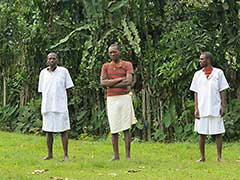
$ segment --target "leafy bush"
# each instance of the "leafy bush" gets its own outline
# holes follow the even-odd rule
[[[224,139],[225,139],[229,141],[239,140],[240,136],[240,104],[240,100],[236,99],[233,99],[229,104],[227,108],[227,112],[225,116],[224,117],[226,133],[225,132]]]
[[[0,108],[0,124],[1,130],[9,131],[13,131],[25,133],[38,134],[41,132],[41,127],[42,125],[40,111],[40,99],[36,99],[38,100],[32,100],[25,106],[19,107],[18,105],[14,106],[9,106],[9,105]]]
[[[36,100],[32,100],[25,106],[20,107],[18,110],[19,112],[16,125],[15,131],[24,133],[39,134],[41,131],[42,124],[40,110],[41,104],[40,106],[41,100],[42,99],[38,99]]]
[[[1,107],[0,110],[0,126],[1,130],[12,131],[14,131],[17,126],[17,118],[19,113],[19,109],[18,105],[14,106],[6,105],[8,106]]]

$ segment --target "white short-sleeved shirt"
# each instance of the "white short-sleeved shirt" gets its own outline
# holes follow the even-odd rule
[[[42,102],[41,111],[42,113],[51,112],[67,112],[67,94],[66,89],[70,88],[74,86],[71,78],[69,73],[67,69],[63,67],[57,66],[57,68],[52,72],[47,70],[47,68],[43,69],[40,73],[39,79],[38,92],[42,92]]]
[[[197,71],[194,75],[190,88],[190,90],[196,92],[198,95],[198,103],[199,113],[200,117],[204,117],[211,116],[218,117],[220,116],[221,102],[220,92],[228,88],[229,88],[228,82],[227,81],[222,70],[217,68],[213,68],[213,70],[211,74],[210,74],[208,78],[207,77],[202,70]]]

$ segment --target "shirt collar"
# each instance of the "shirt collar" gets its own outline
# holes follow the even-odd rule
[[[52,72],[56,72],[56,71],[58,67],[59,66],[56,66],[53,71],[50,71],[50,67],[47,67],[48,72]]]
[[[213,76],[215,72],[215,68],[213,67],[212,66],[212,71],[210,75],[209,75],[207,79],[209,79]],[[204,67],[201,71],[202,75],[204,75],[206,77],[204,70]]]

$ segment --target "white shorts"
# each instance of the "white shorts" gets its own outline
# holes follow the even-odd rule
[[[69,116],[68,112],[63,113],[57,112],[47,112],[42,114],[43,120],[43,125],[42,130],[48,132],[63,132],[69,130],[70,130],[70,123]]]
[[[224,123],[223,118],[219,117],[216,117],[210,116],[208,117],[203,117],[199,119],[195,119],[195,122],[194,131],[198,132],[198,134],[209,135],[223,134],[225,131]]]

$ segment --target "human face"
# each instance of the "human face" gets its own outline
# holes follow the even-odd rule
[[[208,58],[203,54],[201,54],[199,60],[200,65],[202,68],[208,66],[209,64]]]
[[[56,67],[57,65],[57,55],[53,53],[49,53],[51,54],[48,54],[48,58],[47,63],[50,67]]]
[[[113,47],[109,47],[108,52],[110,58],[114,61],[118,61],[120,58],[120,51],[116,48],[118,47],[114,47],[113,45]]]

